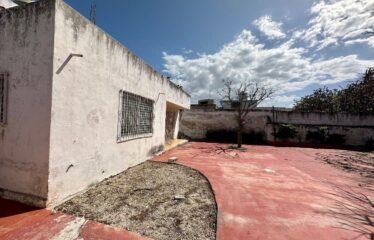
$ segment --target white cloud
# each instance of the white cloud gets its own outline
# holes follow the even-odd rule
[[[205,98],[210,95],[214,98],[219,99],[217,92],[222,86],[222,79],[227,78],[235,79],[239,82],[245,80],[256,80],[265,85],[273,87],[277,91],[275,98],[271,101],[277,105],[285,105],[289,106],[289,102],[293,102],[294,98],[289,98],[285,100],[284,96],[288,96],[294,91],[301,90],[312,84],[327,84],[338,83],[357,78],[367,67],[374,64],[374,61],[360,60],[357,55],[351,55],[328,59],[307,57],[308,49],[294,47],[292,39],[272,48],[267,48],[262,44],[258,40],[249,30],[243,30],[233,41],[225,45],[216,53],[202,55],[195,58],[190,58],[180,55],[172,55],[164,53],[165,66],[165,71],[174,76],[181,85],[191,93],[194,100]]]
[[[300,38],[308,42],[310,47],[317,47],[318,51],[328,46],[342,44],[346,44],[365,43],[374,48],[374,38],[370,38],[365,33],[369,31],[374,31],[374,0],[321,0],[315,3],[314,3],[311,9],[312,18],[309,22],[309,28],[304,31]]]
[[[374,0],[318,0],[311,8],[312,17],[306,29],[289,31],[290,37],[286,36],[281,23],[273,21],[270,16],[263,16],[253,22],[268,39],[282,39],[282,43],[278,43],[271,48],[267,47],[249,30],[243,30],[233,41],[226,44],[217,52],[209,54],[202,54],[195,57],[184,55],[176,55],[164,53],[165,71],[174,77],[178,83],[191,93],[194,100],[210,96],[216,99],[220,98],[217,92],[222,86],[222,79],[233,79],[239,82],[246,80],[256,80],[275,89],[276,93],[273,99],[266,101],[264,105],[291,106],[297,97],[294,92],[300,91],[313,84],[325,85],[330,84],[337,84],[356,79],[364,72],[366,68],[374,65],[374,60],[361,60],[358,55],[353,54],[345,56],[325,58],[320,55],[320,51],[330,46],[364,44],[374,47],[374,38],[364,34],[368,31],[374,31]]]
[[[272,20],[272,19],[270,16],[266,15],[267,16],[263,16],[253,22],[254,25],[258,27],[258,29],[270,39],[281,39],[286,37],[286,34],[283,32],[282,27],[282,23],[277,22]]]
[[[346,45],[361,44],[365,44],[369,45],[369,46],[374,48],[374,36],[366,38],[362,38],[351,40],[346,41],[345,44]]]
[[[184,48],[182,48],[182,50],[183,54],[188,55],[188,54],[192,54],[193,52],[193,50]]]

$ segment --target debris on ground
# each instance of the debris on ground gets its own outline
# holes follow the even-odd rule
[[[333,154],[325,154],[321,153],[317,154],[317,159],[324,161],[324,162],[342,170],[358,174],[365,178],[374,179],[374,152],[364,152],[342,151],[344,152]]]
[[[177,157],[172,157],[168,159],[168,163],[176,163],[178,159]]]
[[[209,183],[200,173],[190,168],[176,164],[169,164],[149,161],[132,168],[114,177],[108,179],[92,187],[86,192],[72,199],[57,207],[56,210],[93,220],[116,227],[126,229],[154,239],[215,239],[217,212],[217,206]]]
[[[187,199],[183,196],[177,195],[173,198],[176,200],[182,200]]]
[[[247,152],[247,148],[243,147],[239,147],[235,145],[232,145],[228,147],[228,149],[235,150],[237,150],[241,152]]]
[[[225,147],[217,145],[214,149],[209,150],[209,153],[213,155],[222,155],[229,158],[238,158],[239,156],[238,152],[236,151],[244,152],[247,150],[244,148],[236,148],[238,147],[233,146]],[[243,149],[244,149],[246,150],[244,151]]]
[[[264,171],[268,173],[275,173],[275,171],[274,170],[269,168],[265,168]]]

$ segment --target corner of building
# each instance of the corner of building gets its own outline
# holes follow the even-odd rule
[[[37,2],[13,7],[0,11],[0,72],[6,73],[7,78],[6,105],[6,123],[0,126],[0,166],[0,196],[43,208],[46,204],[48,191],[49,146],[51,111],[52,85],[52,65],[54,40],[53,35],[54,30],[55,0],[42,0]]]

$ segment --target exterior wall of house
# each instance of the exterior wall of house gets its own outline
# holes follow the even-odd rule
[[[328,127],[330,134],[339,134],[344,136],[346,145],[359,146],[365,145],[366,141],[370,139],[374,139],[374,115],[329,114],[319,113],[304,113],[281,111],[266,111],[253,111],[248,114],[245,128],[245,132],[250,132],[263,133],[266,141],[283,141],[274,137],[274,132],[278,129],[281,124],[292,124],[296,129],[297,133],[295,137],[291,139],[286,140],[290,142],[307,143],[306,137],[308,133],[317,131],[322,127]],[[183,136],[195,140],[205,140],[208,131],[229,130],[235,130],[236,126],[235,116],[235,112],[227,111],[184,111],[181,118],[180,131]]]
[[[9,76],[7,110],[7,123],[0,127],[0,196],[14,199],[34,205],[43,206],[47,198],[48,186],[49,130],[51,114],[51,99],[53,52],[54,10],[54,2],[42,1],[35,4],[17,7],[7,10],[0,11],[0,72],[7,72]]]
[[[190,98],[181,88],[173,84],[166,78],[159,74],[115,40],[79,14],[61,0],[56,0],[56,17],[53,80],[53,89],[50,152],[48,205],[52,206],[85,189],[92,184],[119,173],[130,167],[143,162],[156,152],[162,150],[165,140],[166,106],[168,102],[181,109],[190,107]],[[154,100],[154,107],[153,136],[125,142],[117,142],[119,103],[119,90],[123,90]],[[70,54],[83,54],[83,57],[72,57],[68,63],[64,63]]]

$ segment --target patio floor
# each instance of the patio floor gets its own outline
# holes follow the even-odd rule
[[[178,157],[177,163],[197,169],[209,179],[216,196],[218,207],[218,226],[217,239],[224,240],[233,239],[289,240],[293,239],[316,240],[351,239],[357,236],[356,233],[338,228],[339,219],[332,216],[329,210],[337,203],[331,194],[337,194],[336,186],[356,188],[358,184],[356,177],[314,159],[317,153],[342,153],[338,150],[260,146],[246,146],[248,152],[232,151],[225,150],[229,145],[194,142],[174,149],[153,159],[159,161],[165,161],[170,157]]]
[[[48,210],[29,207],[12,201],[6,200],[0,198],[0,239],[5,240],[69,240],[81,239],[88,240],[121,240],[141,240],[146,238],[141,237],[134,233],[129,232],[125,230],[112,228],[92,221],[87,221],[83,219],[59,213],[54,213]]]
[[[166,161],[171,157],[178,157],[177,163],[197,169],[208,178],[215,193],[218,206],[218,221],[217,240],[253,240],[257,239],[266,240],[290,240],[294,239],[315,240],[351,239],[357,236],[356,233],[338,228],[338,219],[328,214],[332,206],[336,203],[330,194],[337,194],[336,186],[358,188],[358,175],[349,174],[316,160],[315,156],[319,153],[342,154],[341,150],[275,147],[267,146],[245,146],[248,151],[227,150],[228,145],[207,143],[200,143],[192,142],[174,149],[154,158],[155,161]],[[0,199],[0,239],[8,240],[27,239],[134,239],[146,239],[125,230],[112,228],[105,225],[60,213],[54,213],[48,210],[31,208],[11,201]]]

